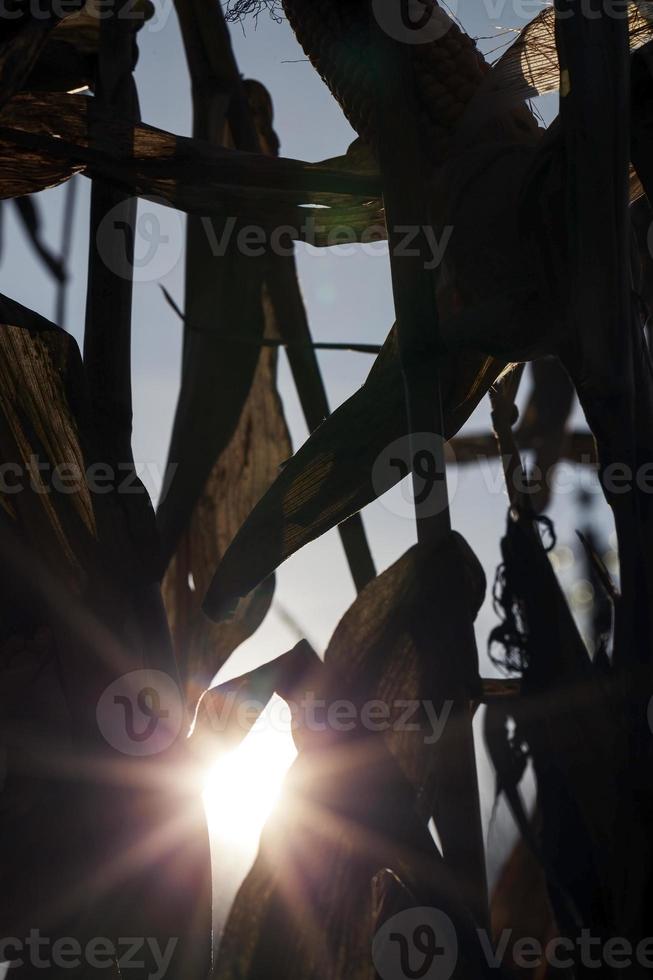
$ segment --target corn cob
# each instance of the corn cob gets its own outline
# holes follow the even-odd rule
[[[366,143],[374,145],[374,81],[369,6],[366,0],[283,0],[284,11],[304,51],[339,103],[353,128]],[[450,19],[448,27],[438,40],[411,45],[416,78],[419,120],[424,150],[432,163],[438,165],[446,159],[453,130],[489,67],[473,40]],[[432,0],[440,18],[448,17]]]

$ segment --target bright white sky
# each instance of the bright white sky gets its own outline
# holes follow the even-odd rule
[[[159,207],[162,231],[172,235],[173,249],[162,258],[162,279],[138,283],[134,290],[133,341],[134,395],[134,450],[147,484],[156,489],[162,472],[178,389],[181,333],[180,324],[165,302],[159,285],[164,285],[181,304],[183,300],[183,257],[181,252],[183,217]],[[283,155],[314,161],[342,153],[355,136],[334,100],[305,57],[286,23],[275,24],[264,14],[256,26],[231,27],[236,56],[244,76],[262,80],[273,96]],[[301,283],[315,340],[382,342],[394,318],[387,254],[345,256],[298,247]],[[355,597],[336,533],[332,532],[288,561],[278,573],[277,600],[289,610],[321,651],[340,617]],[[190,135],[190,93],[183,51],[172,0],[163,0],[154,19],[140,33],[141,58],[136,72],[144,121],[176,133]],[[484,474],[475,468],[451,469],[453,525],[465,535],[484,565],[491,586],[499,556],[499,542],[505,517],[506,499],[495,467],[489,465]],[[53,316],[55,290],[17,233],[12,207],[6,207],[0,290],[44,315]],[[451,5],[467,30],[479,38],[486,52],[505,42],[500,29],[521,26],[542,8],[538,0],[461,0]],[[394,561],[414,541],[414,527],[400,487],[366,509],[364,519],[379,570]],[[65,327],[81,341],[85,298],[89,182],[80,176],[72,266],[75,270]],[[232,675],[280,654],[297,640],[293,633],[273,609],[262,629],[234,656],[225,673]],[[333,407],[343,401],[363,382],[372,360],[365,354],[323,352],[319,356]],[[295,447],[304,442],[307,432],[283,355],[280,360],[280,387]],[[60,187],[38,197],[48,240],[55,248],[59,242],[63,191]],[[560,542],[572,545],[577,511],[569,495],[553,507]],[[484,674],[494,673],[484,657],[487,631],[497,622],[488,599],[478,621],[479,650]],[[468,424],[469,431],[489,428],[488,410],[484,404]],[[491,782],[486,765],[482,761],[485,817],[491,806]],[[549,119],[556,108],[550,99],[543,110]]]

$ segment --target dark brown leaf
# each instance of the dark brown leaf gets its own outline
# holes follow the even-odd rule
[[[508,519],[507,533],[502,543],[504,566],[503,604],[522,611],[525,626],[524,643],[526,662],[522,680],[522,697],[510,709],[517,722],[520,736],[528,743],[533,760],[543,821],[542,848],[546,864],[555,871],[555,879],[549,883],[557,890],[556,912],[562,927],[574,926],[576,915],[588,922],[590,903],[602,894],[603,916],[610,916],[608,898],[610,868],[601,858],[613,834],[618,795],[612,763],[621,735],[614,723],[616,706],[608,690],[594,670],[552,567],[538,535],[528,518]]]
[[[322,662],[306,640],[302,640],[288,652],[252,671],[204,692],[198,703],[190,738],[191,750],[206,761],[214,761],[217,754],[236,747],[246,735],[275,692],[292,703],[295,691],[309,687],[317,679],[322,669]]]
[[[506,971],[513,977],[527,977],[531,980],[544,980],[550,968],[544,963],[537,969],[518,965],[513,957],[514,944],[527,937],[535,939],[545,948],[547,943],[559,934],[548,897],[546,878],[536,857],[523,840],[519,839],[510,853],[501,871],[492,893],[491,900],[492,939],[499,944],[504,930],[511,930],[508,954],[506,958]]]
[[[164,579],[163,592],[176,645],[185,657],[190,703],[193,704],[234,649],[257,629],[268,611],[273,596],[273,582],[268,580],[243,599],[231,621],[213,623],[201,612],[201,605],[216,567],[238,530],[260,498],[277,476],[281,464],[291,454],[291,444],[276,386],[277,350],[265,347],[261,352],[250,390],[233,434],[223,449],[219,450],[186,530],[182,533]],[[189,440],[198,440],[206,449],[203,428],[198,422],[202,415],[197,413],[186,416],[191,431],[178,433],[184,447],[180,465],[186,465]],[[160,526],[169,534],[168,515],[175,512],[185,485],[173,483],[159,513]],[[215,361],[214,371],[234,372],[234,361],[214,347],[210,352]],[[210,396],[215,402],[217,392],[225,399],[230,393],[227,385],[211,384]],[[218,417],[218,426],[224,426],[227,417],[224,410]],[[227,320],[224,327],[234,329],[233,320]],[[214,446],[219,428],[210,439]]]
[[[467,108],[461,124],[461,133],[473,134],[492,117],[508,111],[526,100],[558,89],[561,84],[555,34],[556,15],[553,6],[544,9],[520,31],[516,39],[494,65],[479,87]],[[653,25],[647,3],[636,0],[630,4],[630,50],[636,50],[653,38]],[[563,87],[568,84],[568,77],[562,81]]]
[[[294,552],[348,517],[390,488],[402,477],[397,469],[382,482],[372,480],[372,470],[379,455],[395,440],[407,434],[403,386],[393,330],[363,387],[341,406],[318,428],[289,462],[240,530],[217,571],[206,598],[205,609],[209,616],[219,618]],[[504,367],[503,363],[472,351],[444,357],[440,370],[448,439],[455,434]]]
[[[438,307],[442,342],[448,350],[469,347],[488,352],[507,361],[521,361],[555,352],[563,337],[561,303],[546,283],[533,241],[533,209],[524,200],[524,191],[533,185],[533,196],[541,190],[542,181],[532,177],[542,153],[539,142],[527,140],[483,143],[453,155],[440,172],[434,187],[434,212],[439,219],[433,233],[441,251],[438,284]]]
[[[451,665],[459,685],[470,697],[480,692],[477,659],[472,623],[485,597],[485,575],[473,551],[461,536],[454,532],[431,555],[417,545],[375,579],[339,622],[325,654],[328,702],[347,697],[357,704],[376,699],[390,707],[390,724],[385,736],[389,748],[415,791],[418,809],[426,823],[436,810],[436,777],[440,748],[432,728],[435,718],[424,711],[425,703],[440,713],[447,670],[441,664]],[[415,704],[414,728],[398,723],[405,703]],[[430,637],[428,657],[421,640]]]
[[[235,215],[270,228],[290,224],[293,237],[315,239],[317,244],[327,244],[330,229],[344,224],[353,228],[352,234],[361,234],[377,222],[378,201],[371,200],[378,191],[378,178],[327,170],[324,166],[224,149],[115,117],[95,108],[90,118],[91,103],[88,97],[55,93],[38,95],[17,95],[4,109],[0,118],[0,152],[6,163],[0,197],[18,196],[63,181],[78,170],[105,177],[108,181],[135,194],[157,200],[190,213],[221,218]],[[322,205],[318,208],[304,207],[311,204]],[[385,234],[377,228],[376,238]]]
[[[85,477],[86,465],[77,421],[70,401],[76,397],[70,386],[70,376],[81,368],[77,347],[68,334],[5,297],[0,297],[0,452],[3,462],[16,468],[16,492],[2,492],[2,505],[36,549],[61,571],[63,561],[73,578],[82,577],[87,548],[97,534],[95,514]],[[52,478],[65,473],[71,490],[52,493]]]
[[[88,0],[83,6],[56,23],[31,70],[24,86],[31,91],[77,91],[95,85],[102,7],[93,0]],[[154,8],[150,0],[135,0],[130,5],[128,17],[121,19],[128,31],[135,33],[153,16]]]
[[[215,568],[245,518],[276,477],[281,464],[291,453],[291,443],[276,385],[277,350],[223,342],[230,334],[253,342],[277,339],[273,310],[264,283],[265,263],[259,258],[241,255],[233,245],[224,256],[214,254],[204,229],[191,220],[188,230],[185,337],[182,385],[168,461],[176,468],[159,510],[165,562],[171,557],[164,582],[164,595],[191,708],[234,649],[256,630],[269,610],[274,590],[273,576],[242,600],[230,623],[213,624],[201,611],[201,603]],[[263,131],[255,129],[245,100],[231,105],[228,121],[215,114],[226,84],[229,91],[240,82],[234,67],[235,78],[205,92],[200,84],[205,58],[217,64],[229,64],[230,46],[218,9],[214,11],[213,29],[203,41],[208,47],[198,66],[193,63],[199,38],[184,6],[187,48],[193,69],[196,128],[213,140],[233,143],[239,133],[248,149],[255,143],[265,152],[267,144]],[[267,94],[263,87],[249,84],[249,91]]]
[[[442,694],[437,690],[438,662],[455,656],[463,685],[472,690],[475,674],[474,652],[459,631],[482,600],[484,582],[477,561],[458,535],[453,535],[437,553],[429,555],[418,545],[366,587],[338,626],[328,647],[323,670],[294,688],[296,736],[301,752],[287,779],[282,804],[265,829],[259,856],[236,900],[224,934],[214,976],[254,978],[266,973],[305,980],[333,980],[344,975],[360,980],[375,977],[370,950],[380,910],[375,880],[382,869],[390,869],[418,903],[445,909],[456,924],[463,963],[459,962],[456,977],[482,975],[476,936],[461,897],[466,888],[460,880],[453,881],[426,829],[427,815],[433,806],[433,773],[438,761],[433,745],[426,746],[424,717],[417,715],[420,732],[400,732],[397,713],[406,701],[425,699],[437,704]],[[392,725],[385,733],[371,731],[362,710],[370,703],[386,705]],[[428,636],[447,633],[448,639],[421,661],[416,631]],[[335,724],[318,709],[347,704],[355,711],[346,725]],[[458,631],[458,643],[449,648],[449,626]],[[458,566],[463,577],[453,586],[452,564]],[[317,711],[307,708],[313,698]]]
[[[10,100],[23,85],[46,43],[50,34],[59,23],[59,18],[51,8],[38,12],[36,17],[26,16],[21,18],[18,27],[6,20],[3,26],[4,39],[0,47],[0,107]],[[8,29],[13,26],[13,31]]]

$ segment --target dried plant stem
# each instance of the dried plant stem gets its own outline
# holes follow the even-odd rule
[[[221,335],[236,331],[254,341],[260,340],[265,329],[262,302],[263,267],[260,259],[245,259],[232,248],[218,256],[200,216],[191,216],[187,222],[182,383],[168,459],[169,472],[174,474],[162,498],[157,515],[162,544],[162,572],[168,566],[217,460],[234,435],[254,377],[259,355],[255,345],[244,345],[227,360]],[[208,0],[177,0],[176,9],[182,32],[193,97],[193,134],[216,152],[228,145],[263,159],[248,109],[243,87],[220,6]],[[189,452],[188,425],[193,426],[194,450]],[[213,394],[219,388],[224,396],[218,403]],[[179,466],[183,454],[184,466]]]
[[[228,126],[232,143],[239,150],[260,152],[260,146],[229,39],[228,31],[222,17],[202,0],[176,0],[192,80],[194,108],[194,136],[222,144]],[[282,341],[288,344],[288,357],[308,426],[312,431],[330,412],[317,360],[311,346],[311,336],[297,281],[294,258],[268,256],[274,270],[266,279]],[[211,268],[216,259],[208,253],[207,235],[199,220],[191,218],[188,225],[186,333],[188,339],[189,324],[202,326],[202,311],[194,308],[200,296],[204,302],[211,288],[208,275],[200,286],[202,266]],[[340,532],[354,582],[359,591],[375,576],[375,569],[360,516],[356,515],[342,525]]]
[[[355,352],[378,355],[383,345],[358,343],[338,343],[309,341],[287,341],[283,339],[268,337],[257,339],[235,335],[221,335],[220,339],[223,344],[243,344],[252,346],[289,349],[304,348],[316,350],[341,351]],[[167,303],[185,324],[186,318],[183,312],[166,288],[162,286],[161,288]],[[202,328],[187,324],[188,329],[201,333]],[[320,415],[317,424],[321,421],[324,415]]]
[[[131,460],[132,397],[131,390],[131,322],[133,243],[137,201],[96,177],[92,182],[88,281],[84,356],[95,426],[101,441],[116,462],[125,463]],[[116,14],[121,5],[117,3],[112,12],[102,23],[96,87],[97,108],[114,112],[135,122],[138,118],[138,101],[132,74],[134,38]]]
[[[442,405],[439,381],[429,356],[440,349],[435,281],[419,248],[416,256],[398,255],[398,228],[425,229],[431,222],[425,178],[425,154],[420,144],[413,69],[408,47],[389,38],[378,26],[370,8],[370,17],[376,37],[378,101],[376,121],[397,322],[398,339],[410,433],[427,433],[437,475],[432,494],[425,501],[420,496],[421,486],[415,482],[415,506],[418,541],[433,548],[448,537],[451,529],[445,470]],[[441,694],[453,701],[452,725],[447,728],[446,745],[441,747],[438,778],[439,793],[435,817],[445,857],[479,926],[486,926],[488,919],[485,861],[471,714],[459,664],[439,663],[443,678]],[[471,622],[442,623],[443,634],[456,635],[461,652],[468,641]],[[436,638],[420,636],[424,657],[432,657]],[[415,459],[414,447],[410,445],[411,457]]]
[[[614,463],[628,466],[636,473],[634,353],[629,256],[628,182],[630,151],[630,107],[629,54],[627,24],[611,16],[602,0],[590,0],[591,16],[568,16],[573,6],[566,0],[557,0],[557,44],[562,79],[561,115],[566,167],[565,181],[571,291],[570,319],[577,334],[562,358],[572,378],[598,444],[601,470]],[[634,490],[625,494],[606,494],[614,512],[618,536],[623,598],[616,615],[615,660],[624,666],[642,657],[650,661],[650,623],[646,625],[648,601],[645,593],[637,494]]]
[[[329,402],[315,351],[317,346],[313,343],[307,316],[299,286],[294,256],[270,256],[271,272],[266,282],[274,308],[279,331],[285,344],[289,363],[307,425],[311,433],[330,413]],[[377,574],[361,516],[355,514],[339,525],[338,530],[349,567],[356,588],[359,593]]]
[[[69,272],[68,267],[72,245],[74,220],[78,186],[78,180],[74,177],[67,182],[64,193],[64,201],[62,231],[60,251],[60,258],[65,277],[58,285],[55,313],[55,322],[63,327],[66,314],[66,302],[69,283]]]

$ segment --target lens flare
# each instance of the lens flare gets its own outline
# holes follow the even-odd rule
[[[256,846],[266,820],[280,800],[283,780],[297,753],[290,730],[290,724],[280,722],[273,700],[249,733],[237,748],[222,755],[208,771],[204,787],[204,800],[209,828],[214,842],[249,851]]]

